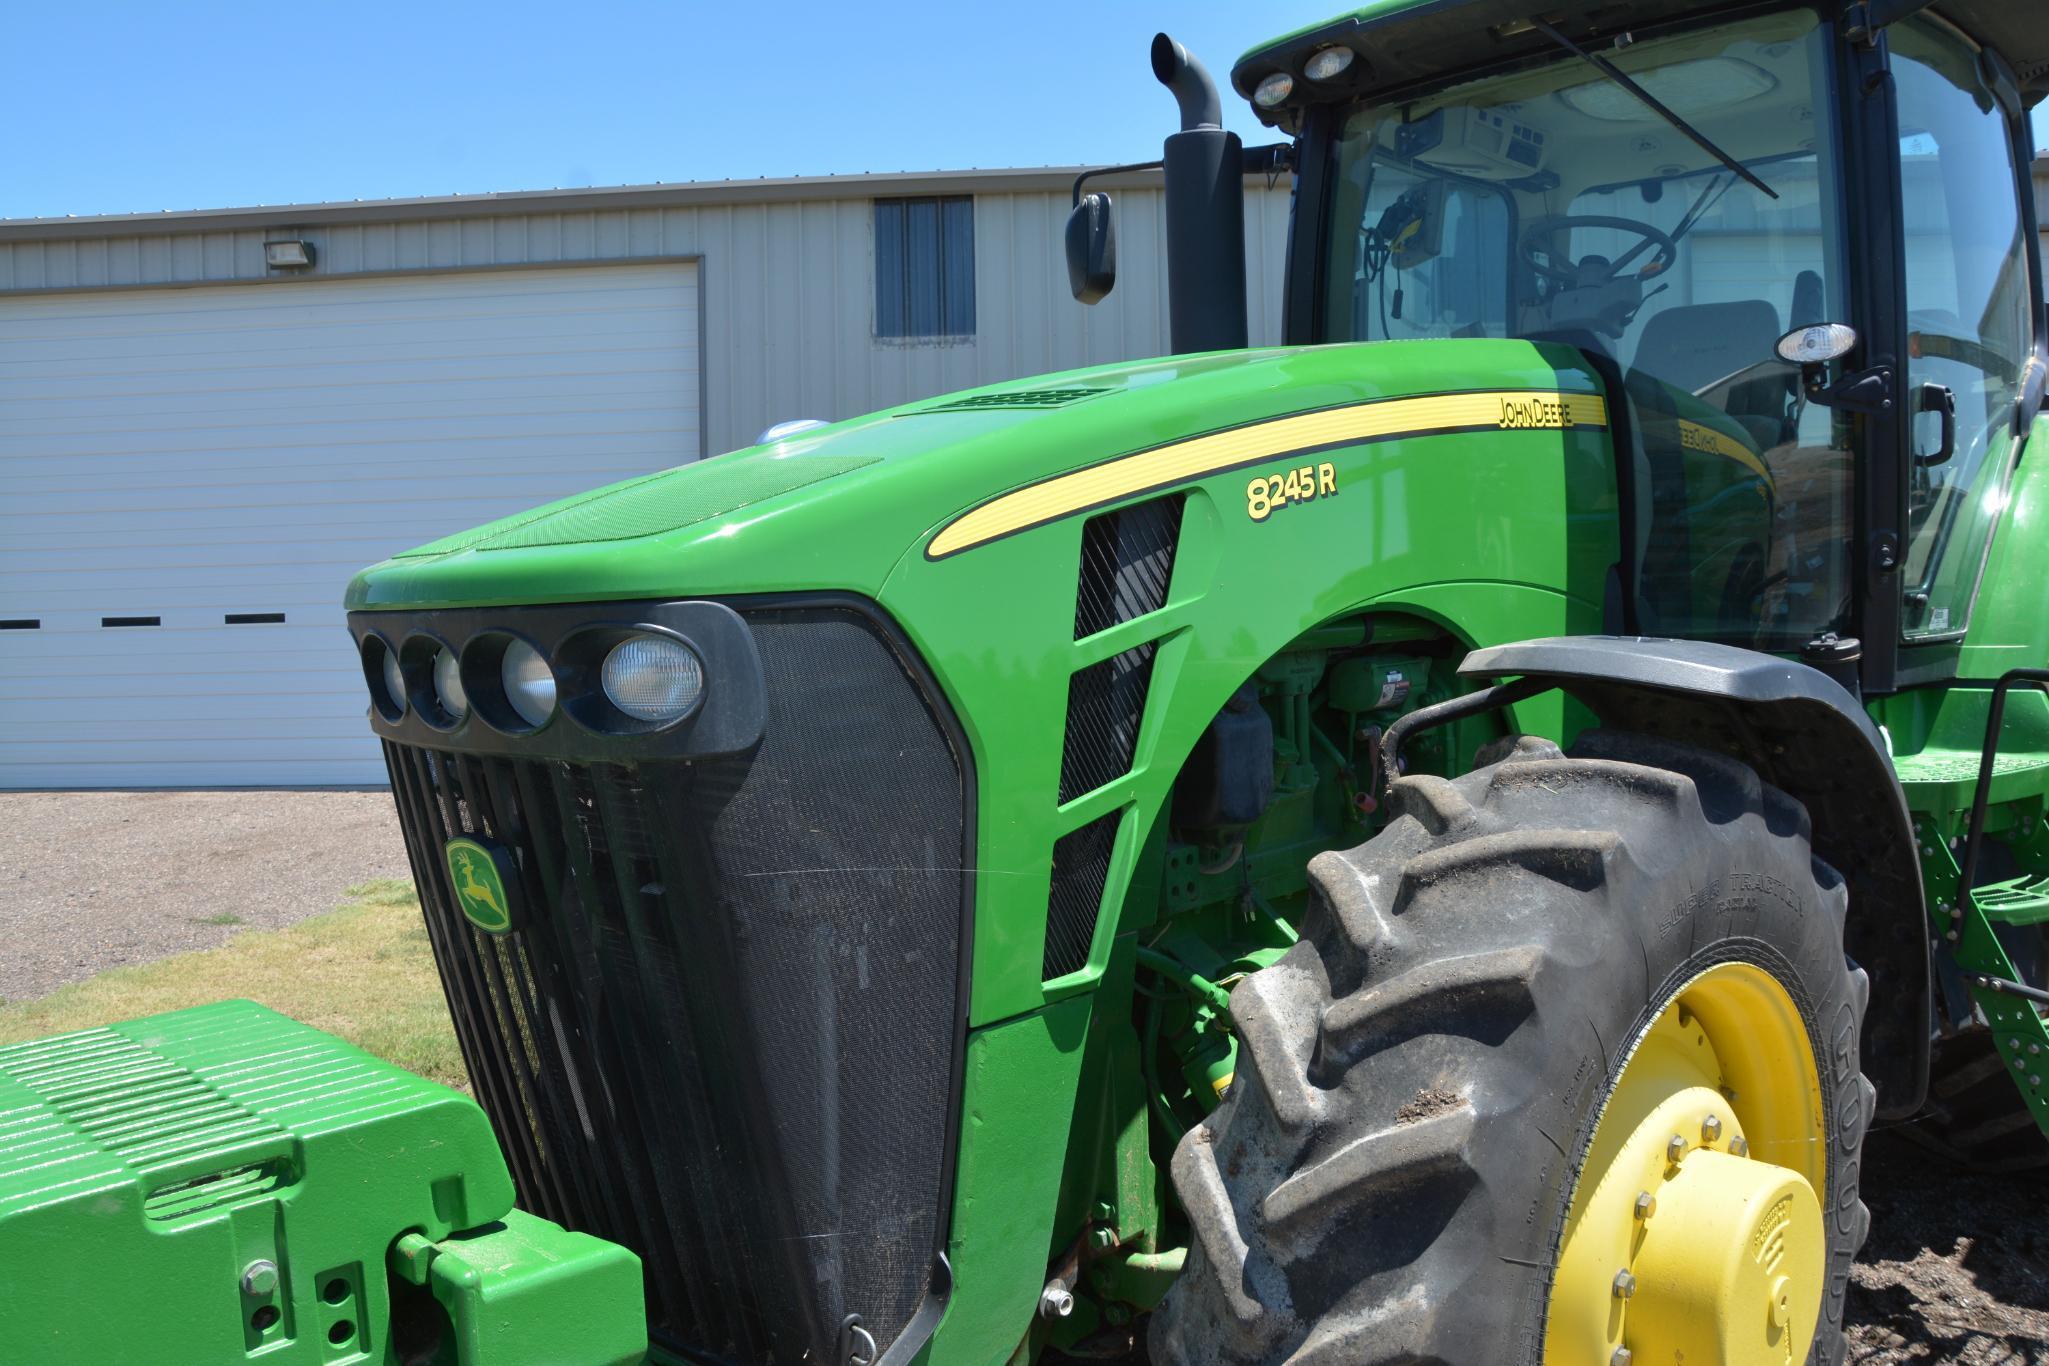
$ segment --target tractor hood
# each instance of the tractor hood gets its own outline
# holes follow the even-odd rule
[[[1599,381],[1576,351],[1518,341],[1472,339],[1287,348],[1171,358],[1067,372],[920,402],[613,485],[494,522],[393,557],[357,575],[347,594],[349,609],[421,608],[826,590],[876,595],[899,563],[911,556],[939,558],[963,545],[965,532],[934,544],[950,524],[985,505],[1051,482],[1073,486],[1029,520],[1036,527],[1136,491],[1106,487],[1097,498],[1065,474],[1250,424],[1388,399],[1517,392],[1599,395]],[[1229,466],[1214,463],[1183,475],[1188,481]],[[1168,467],[1154,488],[1175,482]]]

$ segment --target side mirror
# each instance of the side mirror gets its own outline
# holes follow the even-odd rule
[[[1082,304],[1094,304],[1112,292],[1116,276],[1116,243],[1111,201],[1108,194],[1097,192],[1083,196],[1071,212],[1065,231],[1065,248],[1071,293]]]

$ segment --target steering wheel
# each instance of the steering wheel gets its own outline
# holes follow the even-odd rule
[[[1648,248],[1656,247],[1656,255],[1634,278],[1641,280],[1661,274],[1676,262],[1677,244],[1670,235],[1648,223],[1623,217],[1600,215],[1560,215],[1535,219],[1518,237],[1517,256],[1523,265],[1538,275],[1569,287],[1606,282],[1619,277],[1624,269]],[[1578,228],[1615,230],[1635,234],[1640,240],[1594,280],[1586,280],[1577,265],[1560,265],[1538,259],[1539,249],[1550,255],[1553,251],[1547,240],[1554,233]]]

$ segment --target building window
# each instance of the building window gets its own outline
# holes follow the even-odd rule
[[[876,265],[875,336],[896,339],[972,337],[976,329],[973,198],[966,196],[874,200]]]

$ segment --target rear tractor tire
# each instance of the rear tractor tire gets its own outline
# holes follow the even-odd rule
[[[1189,1262],[1149,1329],[1154,1362],[1435,1363],[1488,1366],[1839,1362],[1849,1266],[1869,1226],[1857,1179],[1874,1093],[1857,1068],[1867,980],[1842,954],[1843,879],[1811,854],[1806,811],[1743,765],[1699,748],[1597,731],[1567,755],[1526,738],[1504,760],[1453,781],[1415,776],[1395,784],[1390,825],[1365,846],[1312,861],[1313,902],[1299,945],[1236,988],[1231,1006],[1240,1041],[1237,1081],[1227,1101],[1176,1148],[1171,1174],[1193,1230]]]

